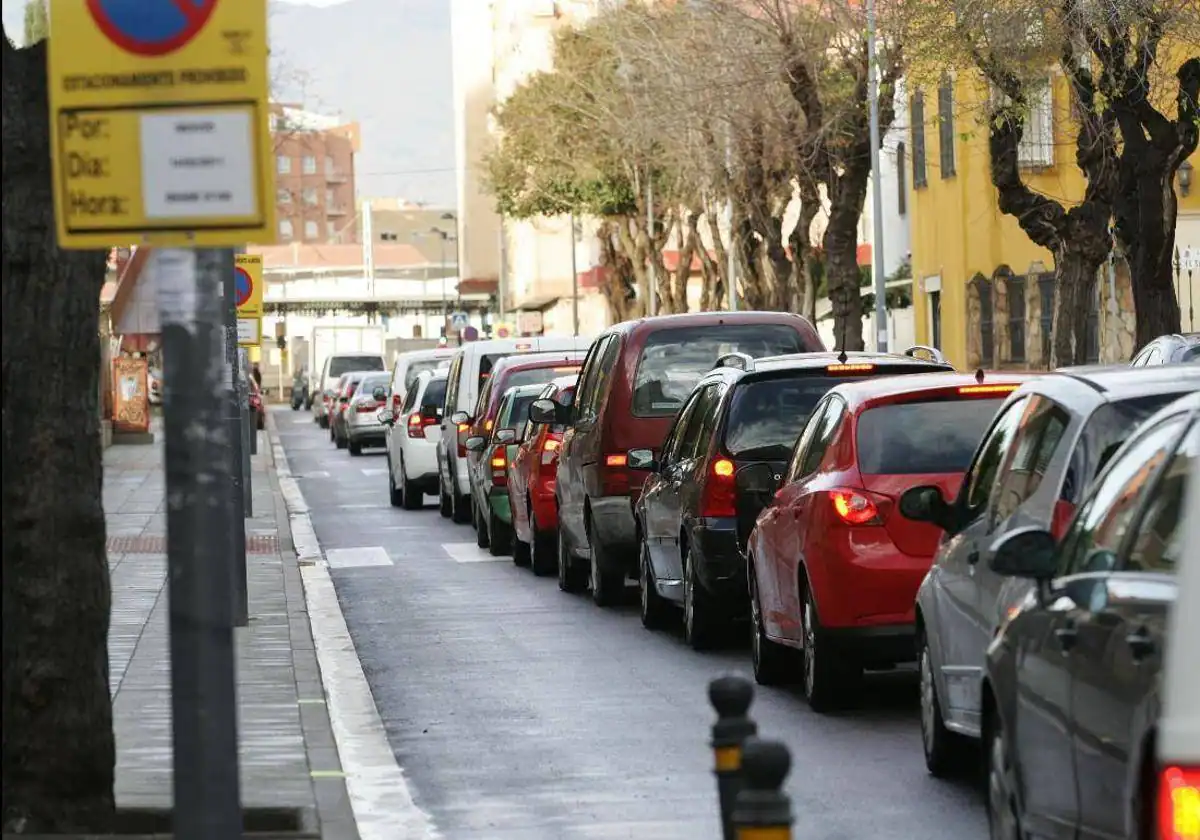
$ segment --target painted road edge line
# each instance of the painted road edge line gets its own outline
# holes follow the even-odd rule
[[[351,637],[305,503],[269,413],[267,427],[280,486],[289,513],[311,628],[327,707],[351,805],[361,840],[437,840],[440,836],[430,816],[416,805],[404,772],[397,763]]]

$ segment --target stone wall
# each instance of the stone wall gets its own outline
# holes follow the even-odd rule
[[[1118,256],[1100,270],[1098,279],[1100,307],[1099,313],[1100,357],[1101,363],[1119,363],[1129,361],[1133,355],[1136,331],[1136,318],[1131,285],[1131,275],[1128,264],[1122,256]]]

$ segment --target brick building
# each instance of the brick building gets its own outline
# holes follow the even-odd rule
[[[275,155],[279,243],[356,243],[359,237],[358,223],[356,215],[355,156],[360,147],[359,124],[313,113],[291,105],[277,104],[272,108],[271,127]]]

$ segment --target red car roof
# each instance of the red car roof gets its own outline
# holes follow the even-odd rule
[[[878,376],[839,385],[832,390],[843,396],[853,410],[866,406],[906,401],[910,398],[928,397],[937,393],[962,389],[967,393],[983,396],[993,392],[998,397],[1005,397],[1023,383],[1039,375],[1034,374],[999,372],[987,373],[980,379],[977,375],[952,372],[936,372],[897,376]]]

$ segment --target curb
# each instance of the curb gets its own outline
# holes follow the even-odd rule
[[[265,425],[279,485],[287,509],[321,681],[334,740],[345,779],[345,786],[360,840],[437,840],[441,837],[430,815],[417,806],[412,796],[406,775],[397,763],[339,603],[333,581],[311,521],[310,510],[289,465],[272,412],[268,411]]]

